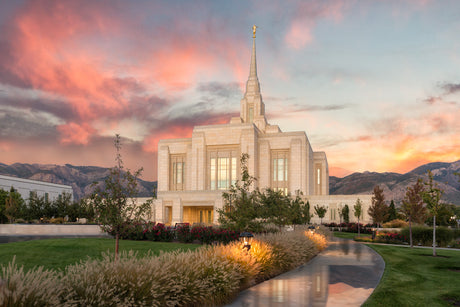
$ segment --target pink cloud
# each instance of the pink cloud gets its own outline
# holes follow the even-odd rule
[[[88,144],[90,137],[95,131],[91,126],[85,123],[79,124],[71,122],[67,124],[57,126],[57,130],[61,133],[61,143],[64,144],[70,144],[68,143],[84,145]]]
[[[306,2],[300,2],[295,9],[294,17],[285,36],[285,41],[292,49],[300,49],[304,47],[313,40],[313,36],[312,31],[316,24],[318,19],[323,18],[328,18],[338,22],[343,18],[343,12],[345,5],[343,1],[327,1],[315,3],[315,2]]]

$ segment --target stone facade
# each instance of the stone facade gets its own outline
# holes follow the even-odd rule
[[[223,208],[222,192],[228,189],[240,176],[240,158],[243,153],[249,154],[248,167],[249,173],[257,179],[253,186],[260,189],[269,188],[293,194],[300,190],[310,202],[312,209],[315,204],[327,205],[333,216],[338,205],[347,203],[351,209],[358,196],[368,206],[369,195],[351,196],[329,196],[329,173],[327,160],[325,152],[314,152],[305,132],[301,131],[289,132],[282,132],[278,126],[269,124],[265,115],[265,105],[262,98],[257,73],[255,39],[254,35],[249,77],[246,86],[246,92],[240,102],[240,116],[230,119],[228,124],[194,127],[191,138],[160,140],[158,144],[158,198],[155,203],[155,221],[173,225],[178,222],[199,223],[217,223],[217,209]],[[331,220],[323,219],[323,222]]]

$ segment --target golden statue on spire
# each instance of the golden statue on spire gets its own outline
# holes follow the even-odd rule
[[[259,28],[255,25],[254,24],[252,28],[253,32],[253,38],[256,38],[256,29]]]

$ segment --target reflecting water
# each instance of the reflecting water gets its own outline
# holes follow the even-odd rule
[[[251,288],[241,293],[233,303],[227,306],[346,306],[360,306],[368,297],[377,285],[383,273],[384,263],[381,257],[370,248],[354,241],[334,238],[329,247],[307,264]]]

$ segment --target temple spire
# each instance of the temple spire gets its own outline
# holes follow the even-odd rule
[[[250,70],[248,80],[246,86],[246,91],[245,96],[250,95],[260,95],[260,86],[257,74],[256,48],[255,43],[257,25],[253,25],[252,29],[253,31],[253,42],[251,58],[250,66]]]
[[[253,36],[253,42],[251,58],[249,75],[248,79],[246,83],[246,90],[243,98],[240,103],[241,107],[240,116],[242,123],[253,123],[259,130],[264,131],[267,124],[265,116],[265,106],[262,100],[262,96],[260,90],[260,86],[257,74],[256,48],[255,43],[257,26],[254,25],[252,28]]]

